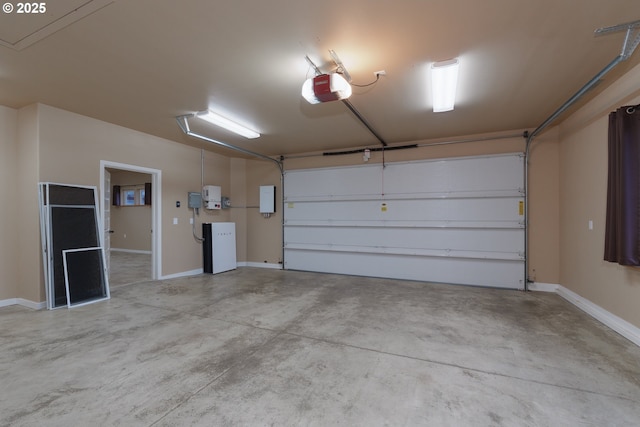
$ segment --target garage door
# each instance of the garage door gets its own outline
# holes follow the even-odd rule
[[[286,171],[284,179],[284,238],[285,268],[299,270],[518,289],[524,289],[524,156],[518,154],[466,157],[422,161]]]

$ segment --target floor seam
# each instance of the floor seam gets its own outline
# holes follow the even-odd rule
[[[529,382],[541,385],[569,390],[618,399],[640,404],[640,400],[636,400],[628,397],[599,392],[571,386],[550,383],[538,380],[509,375],[504,373],[487,371],[478,368],[468,367],[450,363],[395,353],[335,341],[284,331],[284,334],[300,338],[308,339],[329,344],[351,348],[380,354],[397,357],[444,366],[451,367],[483,374],[501,377],[520,381]]]
[[[288,331],[286,327],[295,322],[287,322],[283,329],[274,329],[266,327],[261,327],[249,324],[195,313],[191,313],[166,307],[160,307],[143,303],[139,303],[148,306],[191,315],[204,319],[209,319],[226,323],[243,326],[260,330],[277,333],[273,338],[274,339],[284,334],[301,338],[310,339],[315,341],[357,349],[386,355],[404,358],[412,360],[446,366],[479,373],[533,383],[541,385],[569,390],[601,396],[618,399],[640,404],[640,400],[635,400],[627,397],[559,384],[555,384],[538,380],[520,377],[498,372],[486,371],[481,369],[428,359],[364,347],[296,333]],[[238,365],[235,364],[207,385],[214,382],[230,369]],[[314,311],[314,307],[310,307],[309,311]]]
[[[267,345],[285,333],[284,331],[272,331],[277,333],[260,345],[252,352],[248,353],[230,366],[210,381],[198,389],[168,411],[158,419],[148,426],[151,427],[155,425],[161,421],[201,392],[216,382],[231,370],[240,365],[247,359],[251,357]]]

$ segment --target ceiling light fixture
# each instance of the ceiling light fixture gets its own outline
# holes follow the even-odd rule
[[[228,130],[245,137],[249,139],[252,139],[260,137],[260,133],[248,128],[209,110],[207,110],[196,114],[196,117],[218,126],[222,127]]]
[[[459,62],[457,58],[455,59],[433,63],[431,66],[432,75],[431,76],[432,86],[433,108],[433,112],[444,112],[453,110],[455,101],[458,77]]]
[[[335,73],[329,74],[321,74],[306,80],[302,87],[302,95],[309,103],[314,104],[331,101],[347,99],[351,96],[352,92],[351,86],[341,74]]]

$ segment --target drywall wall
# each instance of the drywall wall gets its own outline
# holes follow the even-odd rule
[[[530,281],[554,284],[560,284],[560,257],[559,253],[560,227],[559,213],[560,207],[559,182],[560,170],[560,146],[558,140],[558,128],[554,127],[544,134],[537,137],[531,145],[529,160],[529,237],[528,270]]]
[[[250,262],[263,263],[275,265],[282,264],[282,192],[280,171],[275,163],[261,160],[247,160],[246,175],[246,193],[247,207],[246,211],[247,243],[247,260]],[[259,211],[259,187],[264,185],[276,185],[276,212],[267,219]]]
[[[607,150],[608,114],[620,106],[640,103],[640,66],[637,66],[565,121],[560,127],[560,165],[561,169],[560,190],[560,233],[561,284],[565,287],[635,326],[640,328],[640,311],[637,306],[640,299],[640,269],[620,266],[603,260],[606,208],[607,166],[608,157]],[[589,230],[588,223],[593,220],[593,230]]]
[[[19,128],[19,140],[27,143],[20,159],[27,170],[18,172],[19,181],[25,180],[22,196],[30,201],[28,209],[34,209],[35,218],[21,216],[19,232],[26,243],[22,253],[29,260],[41,264],[37,203],[37,182],[42,181],[99,186],[101,160],[162,170],[162,188],[160,225],[162,232],[162,276],[198,270],[202,268],[201,245],[193,238],[190,220],[192,213],[187,206],[187,192],[201,190],[201,160],[204,156],[205,183],[221,185],[224,193],[230,189],[229,158],[212,153],[203,154],[200,149],[177,143],[44,105],[39,104],[25,109]],[[39,277],[20,277],[18,294],[34,301],[44,301],[42,276],[40,271]],[[230,215],[225,211],[202,212],[196,222],[227,221]],[[176,201],[181,201],[181,207],[176,207]],[[179,224],[172,224],[175,217]]]
[[[46,298],[43,283],[43,268],[38,193],[39,171],[40,160],[38,156],[38,145],[39,131],[38,116],[39,112],[36,104],[21,108],[18,112],[18,149],[17,174],[15,178],[18,188],[18,203],[20,207],[19,218],[15,225],[19,235],[18,244],[18,268],[19,274],[17,288],[17,297],[34,302],[43,302]]]
[[[247,261],[247,229],[246,225],[247,219],[247,193],[246,174],[247,160],[240,158],[232,158],[230,163],[231,171],[231,182],[230,193],[231,197],[230,220],[236,224],[236,257],[238,261]]]
[[[20,209],[17,198],[18,194],[18,188],[14,179],[17,173],[18,146],[17,135],[17,127],[18,111],[4,106],[0,106],[0,184],[0,200],[2,200],[2,206],[0,210],[0,301],[16,297],[17,293],[18,273],[18,252],[16,247],[18,238],[18,234],[15,225],[18,220],[18,213]]]

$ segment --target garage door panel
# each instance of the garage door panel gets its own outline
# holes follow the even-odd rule
[[[456,158],[423,161],[320,169],[299,170],[285,173],[284,219],[285,268],[487,286],[494,286],[523,289],[524,285],[524,166],[522,154],[517,153],[505,155]]]
[[[373,247],[391,248],[395,247],[417,249],[440,249],[452,251],[485,251],[488,257],[495,252],[507,252],[518,253],[524,245],[522,229],[449,229],[405,227],[390,228],[376,227],[287,227],[285,231],[285,249],[289,245],[295,244],[302,245],[307,244],[328,246],[361,246],[362,248]]]
[[[510,198],[503,198],[425,199],[395,200],[387,197],[375,200],[304,202],[290,202],[285,204],[285,224],[297,220],[366,221],[370,220],[383,221],[423,221],[427,219],[433,221],[506,221],[521,222],[520,205],[524,200],[521,196]]]
[[[313,170],[313,179],[307,180],[309,170],[301,170],[287,171],[285,175],[287,182],[285,201],[292,199],[307,199],[320,198],[324,199],[346,195],[367,195],[376,196],[380,194],[380,173],[382,169],[381,165],[368,165],[343,168],[325,168]]]
[[[303,250],[305,251],[293,251],[286,253],[285,268],[306,271],[326,272],[330,273],[412,280],[502,288],[519,288],[513,283],[514,277],[523,277],[524,262],[516,260],[498,260],[466,259],[439,257],[425,257],[401,255],[325,252]]]
[[[413,162],[404,163],[401,168],[385,169],[385,192],[396,193],[414,192],[419,193],[434,193],[445,192],[452,193],[521,190],[523,186],[523,161],[521,156],[483,156],[473,157]],[[505,175],[521,179],[511,179],[505,180]]]
[[[317,169],[313,170],[314,180],[307,180],[309,170],[286,171],[288,178],[287,182],[286,197],[291,198],[337,197],[358,195],[403,194],[457,193],[495,191],[518,191],[524,188],[523,157],[519,154],[503,156],[478,156],[462,158],[391,163],[387,163],[384,167],[380,164]]]

